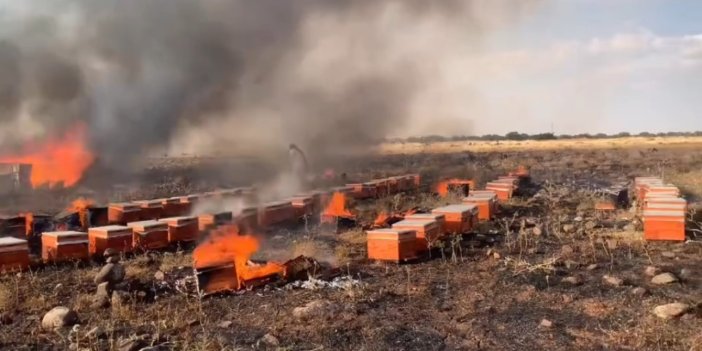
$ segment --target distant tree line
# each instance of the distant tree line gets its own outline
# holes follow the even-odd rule
[[[614,134],[596,133],[598,134],[587,134],[587,133],[571,135],[566,134],[558,135],[551,133],[528,134],[516,132],[510,132],[504,135],[490,134],[479,136],[450,136],[430,135],[426,136],[388,139],[387,142],[400,142],[423,143],[458,141],[498,141],[553,140],[584,139],[612,139],[636,136],[637,137],[674,137],[697,136],[702,136],[702,131],[696,131],[694,132],[669,132],[655,133],[643,132],[636,134],[625,132]]]

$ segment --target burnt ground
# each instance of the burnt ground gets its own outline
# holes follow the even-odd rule
[[[123,350],[152,346],[167,350],[242,350],[253,349],[308,350],[510,350],[534,349],[567,350],[627,349],[634,350],[695,350],[702,347],[702,245],[692,232],[688,243],[646,243],[640,239],[640,222],[626,209],[605,217],[593,210],[596,189],[623,181],[634,175],[662,175],[682,188],[693,202],[702,192],[699,181],[702,170],[702,150],[660,147],[655,149],[574,150],[379,156],[369,160],[352,160],[345,166],[352,178],[364,179],[410,171],[423,173],[427,182],[446,176],[474,177],[480,184],[521,164],[532,166],[533,184],[529,193],[506,204],[499,220],[484,225],[476,232],[433,252],[433,258],[403,265],[366,262],[363,232],[355,227],[339,233],[313,227],[268,232],[260,258],[282,258],[305,254],[339,267],[337,275],[350,278],[354,284],[312,290],[278,283],[240,293],[198,298],[180,284],[190,272],[190,257],[188,249],[128,257],[125,261],[130,295],[110,308],[93,308],[91,302],[95,288],[92,280],[99,264],[53,266],[0,278],[0,348],[17,350],[54,349]],[[158,169],[160,176],[151,179],[160,186],[148,190],[156,195],[217,185],[200,183],[176,162]],[[79,328],[47,332],[39,327],[42,315],[57,304],[74,308],[82,319]],[[398,209],[435,206],[441,201],[424,194],[389,198],[367,206],[363,219],[371,218],[376,206]],[[693,307],[690,312],[677,319],[663,321],[652,313],[654,306],[680,301]],[[656,287],[643,272],[650,265],[681,277],[678,282]],[[605,274],[623,279],[618,287],[602,280]],[[580,277],[579,286],[564,282],[567,277]],[[153,277],[157,271],[166,273],[163,281]],[[646,288],[642,296],[631,292],[638,287]]]

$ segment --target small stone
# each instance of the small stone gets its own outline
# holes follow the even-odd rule
[[[632,232],[636,231],[636,226],[633,224],[629,223],[623,227],[623,230],[627,232]]]
[[[677,255],[673,252],[669,251],[663,251],[665,252],[661,252],[661,256],[667,258],[675,258],[676,256]]]
[[[545,319],[542,319],[539,325],[542,328],[551,328],[553,326],[553,322],[549,320]]]
[[[233,323],[232,321],[223,321],[217,324],[219,328],[227,329],[231,327]]]
[[[581,277],[577,276],[570,276],[563,279],[562,282],[568,284],[575,286],[578,286],[583,284],[583,280]]]
[[[54,288],[55,291],[57,291],[63,288],[63,284],[59,283],[60,284],[57,284]]]
[[[689,310],[690,306],[686,304],[682,303],[672,303],[670,304],[660,305],[654,308],[653,313],[660,318],[665,319],[670,319],[678,317],[685,313]]]
[[[125,271],[123,266],[119,264],[115,263],[107,263],[98,273],[95,277],[94,281],[97,285],[104,282],[108,282],[114,285],[122,282],[125,276]]]
[[[637,296],[641,297],[646,295],[647,294],[647,290],[645,288],[641,287],[636,287],[631,290],[631,294]]]
[[[332,315],[336,309],[334,304],[332,302],[324,300],[315,300],[306,304],[306,305],[294,308],[292,312],[293,316],[299,319],[303,320],[316,317],[328,317]]]
[[[652,278],[651,283],[658,285],[663,285],[673,283],[678,281],[677,277],[671,273],[663,273],[657,275]]]
[[[571,224],[564,224],[562,228],[563,232],[569,234],[569,233],[573,233],[575,230],[575,226]]]
[[[60,306],[54,308],[45,314],[43,318],[41,323],[43,328],[47,330],[51,330],[73,325],[78,323],[78,316],[76,312],[66,307]]]
[[[158,271],[154,273],[154,279],[158,281],[164,281],[165,279],[165,273],[161,271]]]
[[[590,271],[597,270],[595,269],[599,268],[598,264],[591,264],[586,267],[586,270]]]
[[[693,278],[694,274],[692,270],[687,268],[682,268],[679,274],[679,277],[685,280],[688,280]]]
[[[603,278],[603,282],[604,282],[609,285],[616,286],[622,286],[624,282],[623,279],[609,275],[604,275]]]
[[[655,266],[647,266],[645,269],[644,274],[651,277],[655,276],[661,273],[661,269]]]
[[[266,334],[258,341],[266,345],[273,346],[278,346],[280,343],[278,339],[274,336],[268,333],[269,334]]]
[[[542,230],[541,228],[537,226],[532,229],[532,233],[537,236],[540,236],[542,234]]]
[[[493,252],[492,256],[494,259],[498,259],[498,261],[501,257],[501,255],[497,252]]]

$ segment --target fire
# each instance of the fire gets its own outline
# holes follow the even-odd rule
[[[272,262],[260,265],[254,265],[250,263],[249,259],[259,248],[259,241],[253,236],[247,235],[239,236],[237,226],[225,226],[215,232],[205,241],[200,244],[193,252],[194,268],[203,268],[214,267],[234,263],[237,282],[237,289],[241,289],[245,287],[247,282],[278,275],[285,276],[286,270],[283,264]]]
[[[82,197],[73,201],[67,210],[71,212],[76,212],[78,213],[82,229],[88,228],[89,220],[88,216],[89,216],[88,210],[95,205],[94,201],[89,199],[83,198]]]
[[[393,224],[403,220],[404,218],[413,214],[417,213],[418,209],[417,208],[413,208],[408,210],[403,213],[397,213],[395,212],[389,213],[385,211],[381,211],[375,219],[372,224],[372,228],[383,228],[391,226]]]
[[[329,203],[322,213],[322,220],[329,220],[339,218],[354,219],[355,215],[350,212],[347,208],[347,203],[346,194],[339,192],[335,192],[331,198]]]
[[[95,160],[94,154],[89,151],[86,142],[86,128],[81,123],[60,137],[53,138],[40,143],[27,145],[21,155],[5,156],[0,157],[0,163],[20,163],[32,165],[31,178],[31,183],[34,188],[45,185],[54,186],[61,184],[68,187],[75,185],[82,177],[84,172]]]
[[[373,224],[374,227],[382,227],[386,225],[390,217],[385,211],[381,211],[378,215],[374,221]]]
[[[34,221],[34,217],[33,213],[29,212],[27,213],[21,213],[20,216],[25,218],[25,234],[27,238],[31,237],[33,233]]]

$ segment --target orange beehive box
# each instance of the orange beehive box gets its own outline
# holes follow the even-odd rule
[[[123,225],[127,223],[141,220],[141,209],[138,204],[130,203],[112,203],[108,205],[108,220],[109,224]]]
[[[490,190],[495,192],[497,196],[500,201],[507,201],[512,197],[514,188],[513,184],[506,183],[494,182],[490,182],[486,184],[486,190]]]
[[[372,230],[367,232],[367,240],[368,258],[372,260],[399,262],[413,259],[417,257],[416,246],[416,232],[412,230],[402,230],[386,228],[382,229]]]
[[[305,217],[313,214],[314,208],[314,201],[312,196],[307,195],[303,196],[296,196],[288,199],[291,203],[295,211],[295,216],[299,218]]]
[[[233,263],[231,264],[226,264],[210,267],[204,267],[196,268],[195,271],[197,286],[197,290],[204,296],[216,293],[231,291],[235,291],[239,289],[239,285],[237,277],[236,269]]]
[[[376,179],[366,182],[365,184],[371,186],[375,188],[376,197],[381,197],[389,195],[388,180],[386,179]]]
[[[168,224],[157,220],[146,220],[148,221],[143,221],[128,223],[128,227],[132,228],[133,232],[133,247],[145,250],[155,250],[168,247],[169,243],[168,236]]]
[[[0,237],[0,272],[11,272],[28,269],[29,265],[29,249],[27,240],[10,237]]]
[[[660,211],[664,211],[687,212],[687,201],[683,199],[679,198],[656,198],[654,199],[648,198],[644,206],[644,210]]]
[[[429,219],[427,220],[403,220],[392,225],[392,229],[403,230],[411,230],[415,231],[416,243],[416,253],[422,253],[430,249],[434,242],[439,239],[442,235],[439,224],[433,219]]]
[[[219,226],[231,224],[233,220],[233,215],[231,211],[228,212],[224,212],[214,213],[202,214],[197,217],[198,221],[198,225],[199,231],[203,232],[208,231],[214,229]]]
[[[421,175],[417,173],[411,173],[413,174],[409,174],[406,176],[412,180],[413,188],[416,189],[420,188],[421,184]]]
[[[395,176],[388,178],[391,182],[395,181],[396,187],[396,191],[401,192],[412,190],[414,186],[414,182],[413,178],[407,175],[398,175],[400,176]]]
[[[375,185],[367,183],[350,183],[345,186],[352,188],[351,196],[357,199],[363,199],[376,197],[377,193],[376,194],[377,188]]]
[[[159,199],[163,206],[163,210],[162,217],[168,218],[177,217],[188,216],[191,210],[191,204],[182,202],[179,197],[172,197],[174,198]]]
[[[674,197],[679,197],[680,193],[679,189],[673,185],[665,184],[644,184],[642,189],[643,199],[649,196],[661,196],[668,195]]]
[[[644,198],[646,193],[645,188],[648,185],[663,185],[662,179],[658,177],[637,177],[634,181],[634,185],[636,197],[640,202]]]
[[[432,220],[436,221],[439,227],[439,232],[441,236],[447,233],[445,228],[446,218],[445,214],[435,213],[416,213],[414,214],[408,215],[403,219],[406,221],[421,221]]]
[[[258,227],[258,223],[259,213],[258,208],[254,207],[250,207],[242,210],[238,215],[233,218],[233,221],[239,229],[239,233],[243,235],[249,234],[250,235],[254,235],[259,233]]]
[[[169,243],[182,242],[188,242],[197,241],[199,237],[199,230],[197,218],[192,216],[181,216],[177,217],[164,218],[159,221],[168,223],[168,239]]]
[[[160,200],[140,200],[136,201],[133,201],[133,203],[138,205],[141,210],[140,215],[140,219],[144,221],[147,220],[156,220],[163,216],[164,210],[164,206]]]
[[[685,216],[684,212],[656,211],[644,211],[643,221],[644,223],[644,238],[647,240],[658,240],[681,241],[685,241]]]
[[[496,195],[476,195],[472,194],[462,200],[462,203],[468,205],[473,205],[477,206],[478,210],[478,219],[482,221],[488,221],[492,219],[495,213],[496,199]]]
[[[444,214],[446,217],[445,229],[447,233],[460,234],[468,232],[472,229],[473,218],[477,217],[478,213],[478,207],[474,205],[450,205],[431,210],[434,214]]]
[[[466,196],[470,193],[471,189],[475,189],[475,181],[468,179],[448,179],[439,182],[436,187],[436,191],[439,195],[443,197],[447,196],[450,192],[462,194],[462,196]]]
[[[196,194],[193,194],[189,195],[181,196],[177,197],[181,203],[189,203],[192,205],[191,206],[197,203],[200,198],[200,195]]]
[[[292,205],[292,203],[288,201],[280,201],[278,202],[271,202],[264,204],[258,213],[258,224],[262,227],[266,227],[295,221],[296,215],[295,217],[296,212]]]
[[[120,252],[131,252],[133,248],[133,229],[128,227],[119,225],[109,225],[109,226],[89,228],[88,234],[89,240],[89,251],[92,256],[102,255],[107,248],[111,248]]]
[[[42,233],[42,260],[45,262],[60,262],[76,260],[83,260],[88,259],[90,255],[89,250],[89,246],[88,233],[75,231],[65,231],[61,232],[46,232]]]

